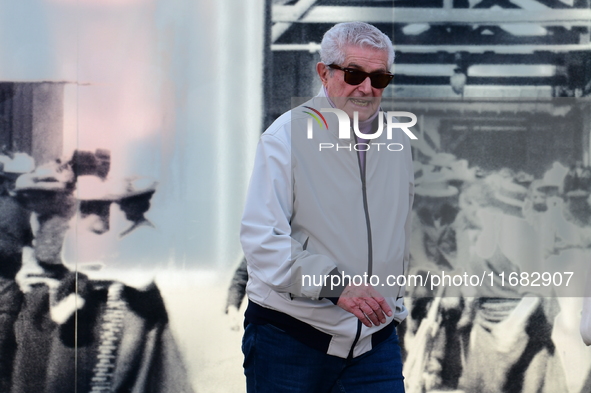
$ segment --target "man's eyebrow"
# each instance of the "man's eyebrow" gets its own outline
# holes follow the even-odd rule
[[[350,63],[345,67],[347,68],[351,68],[361,70],[363,70],[361,66],[355,63]],[[390,72],[384,68],[382,68],[369,72],[372,73],[385,73]]]

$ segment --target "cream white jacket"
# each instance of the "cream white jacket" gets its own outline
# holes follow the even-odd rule
[[[388,141],[385,127],[380,137],[371,141],[366,155],[365,180],[360,168],[353,131],[350,139],[339,139],[337,116],[333,113],[323,113],[329,128],[313,120],[313,137],[308,139],[308,120],[313,109],[331,108],[327,98],[319,95],[303,105],[283,114],[263,134],[259,142],[241,225],[241,241],[248,264],[247,294],[251,301],[261,306],[287,314],[331,336],[328,354],[346,358],[351,350],[354,357],[371,350],[371,335],[383,328],[385,324],[368,328],[358,324],[358,319],[326,299],[319,299],[322,285],[318,285],[320,278],[335,269],[349,276],[371,274],[378,276],[379,284],[374,287],[385,296],[394,313],[388,322],[403,320],[408,313],[403,303],[404,288],[394,284],[396,277],[405,274],[408,264],[414,177],[409,139],[401,129],[393,129],[392,139]],[[320,149],[320,143],[333,144],[335,148],[326,148]],[[357,149],[365,149],[366,145],[358,145]]]

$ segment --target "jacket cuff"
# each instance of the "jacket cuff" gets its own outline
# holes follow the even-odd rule
[[[319,297],[321,299],[325,298],[331,301],[335,305],[337,304],[340,297],[345,288],[350,284],[349,280],[346,280],[340,273],[336,267],[328,274],[326,282],[327,285],[323,286],[320,292]],[[333,285],[333,283],[337,283],[338,281],[338,285]],[[333,276],[335,278],[333,281]]]

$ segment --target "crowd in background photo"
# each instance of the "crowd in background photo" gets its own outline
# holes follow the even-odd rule
[[[591,170],[578,161],[569,168],[556,161],[538,180],[528,173],[507,168],[485,171],[447,153],[439,153],[415,163],[416,182],[410,268],[409,273],[428,277],[428,273],[490,274],[491,282],[477,288],[417,286],[408,290],[406,303],[410,311],[404,327],[405,376],[409,393],[457,390],[464,392],[588,392],[591,388],[589,377],[591,357],[583,344],[578,331],[582,302],[579,294],[571,293],[567,296],[539,291],[538,287],[502,284],[500,277],[525,272],[579,271],[587,265],[591,226]],[[572,370],[573,361],[581,366],[582,372]]]
[[[76,151],[71,157],[61,158],[36,166],[33,158],[25,153],[4,152],[0,157],[0,252],[3,257],[0,272],[0,392],[140,391],[145,392],[191,392],[183,363],[169,328],[167,312],[159,290],[152,279],[138,285],[120,280],[121,268],[145,263],[151,245],[144,243],[131,249],[121,245],[144,230],[153,231],[155,226],[146,216],[157,185],[153,179],[133,176],[110,177],[110,151],[99,149],[94,152]]]

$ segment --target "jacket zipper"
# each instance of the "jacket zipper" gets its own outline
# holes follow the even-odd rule
[[[364,212],[366,220],[367,235],[368,247],[368,266],[367,273],[370,278],[372,274],[373,257],[371,227],[368,206],[366,184],[366,178],[365,174],[367,167],[367,150],[365,157],[365,165],[361,166],[361,158],[358,150],[357,155],[358,163],[362,185],[362,192],[363,198]],[[357,325],[357,330],[356,335],[348,355],[348,359],[352,359],[355,347],[359,339],[361,333],[362,325],[361,321],[359,319]],[[356,142],[357,140],[357,136],[355,136]]]

